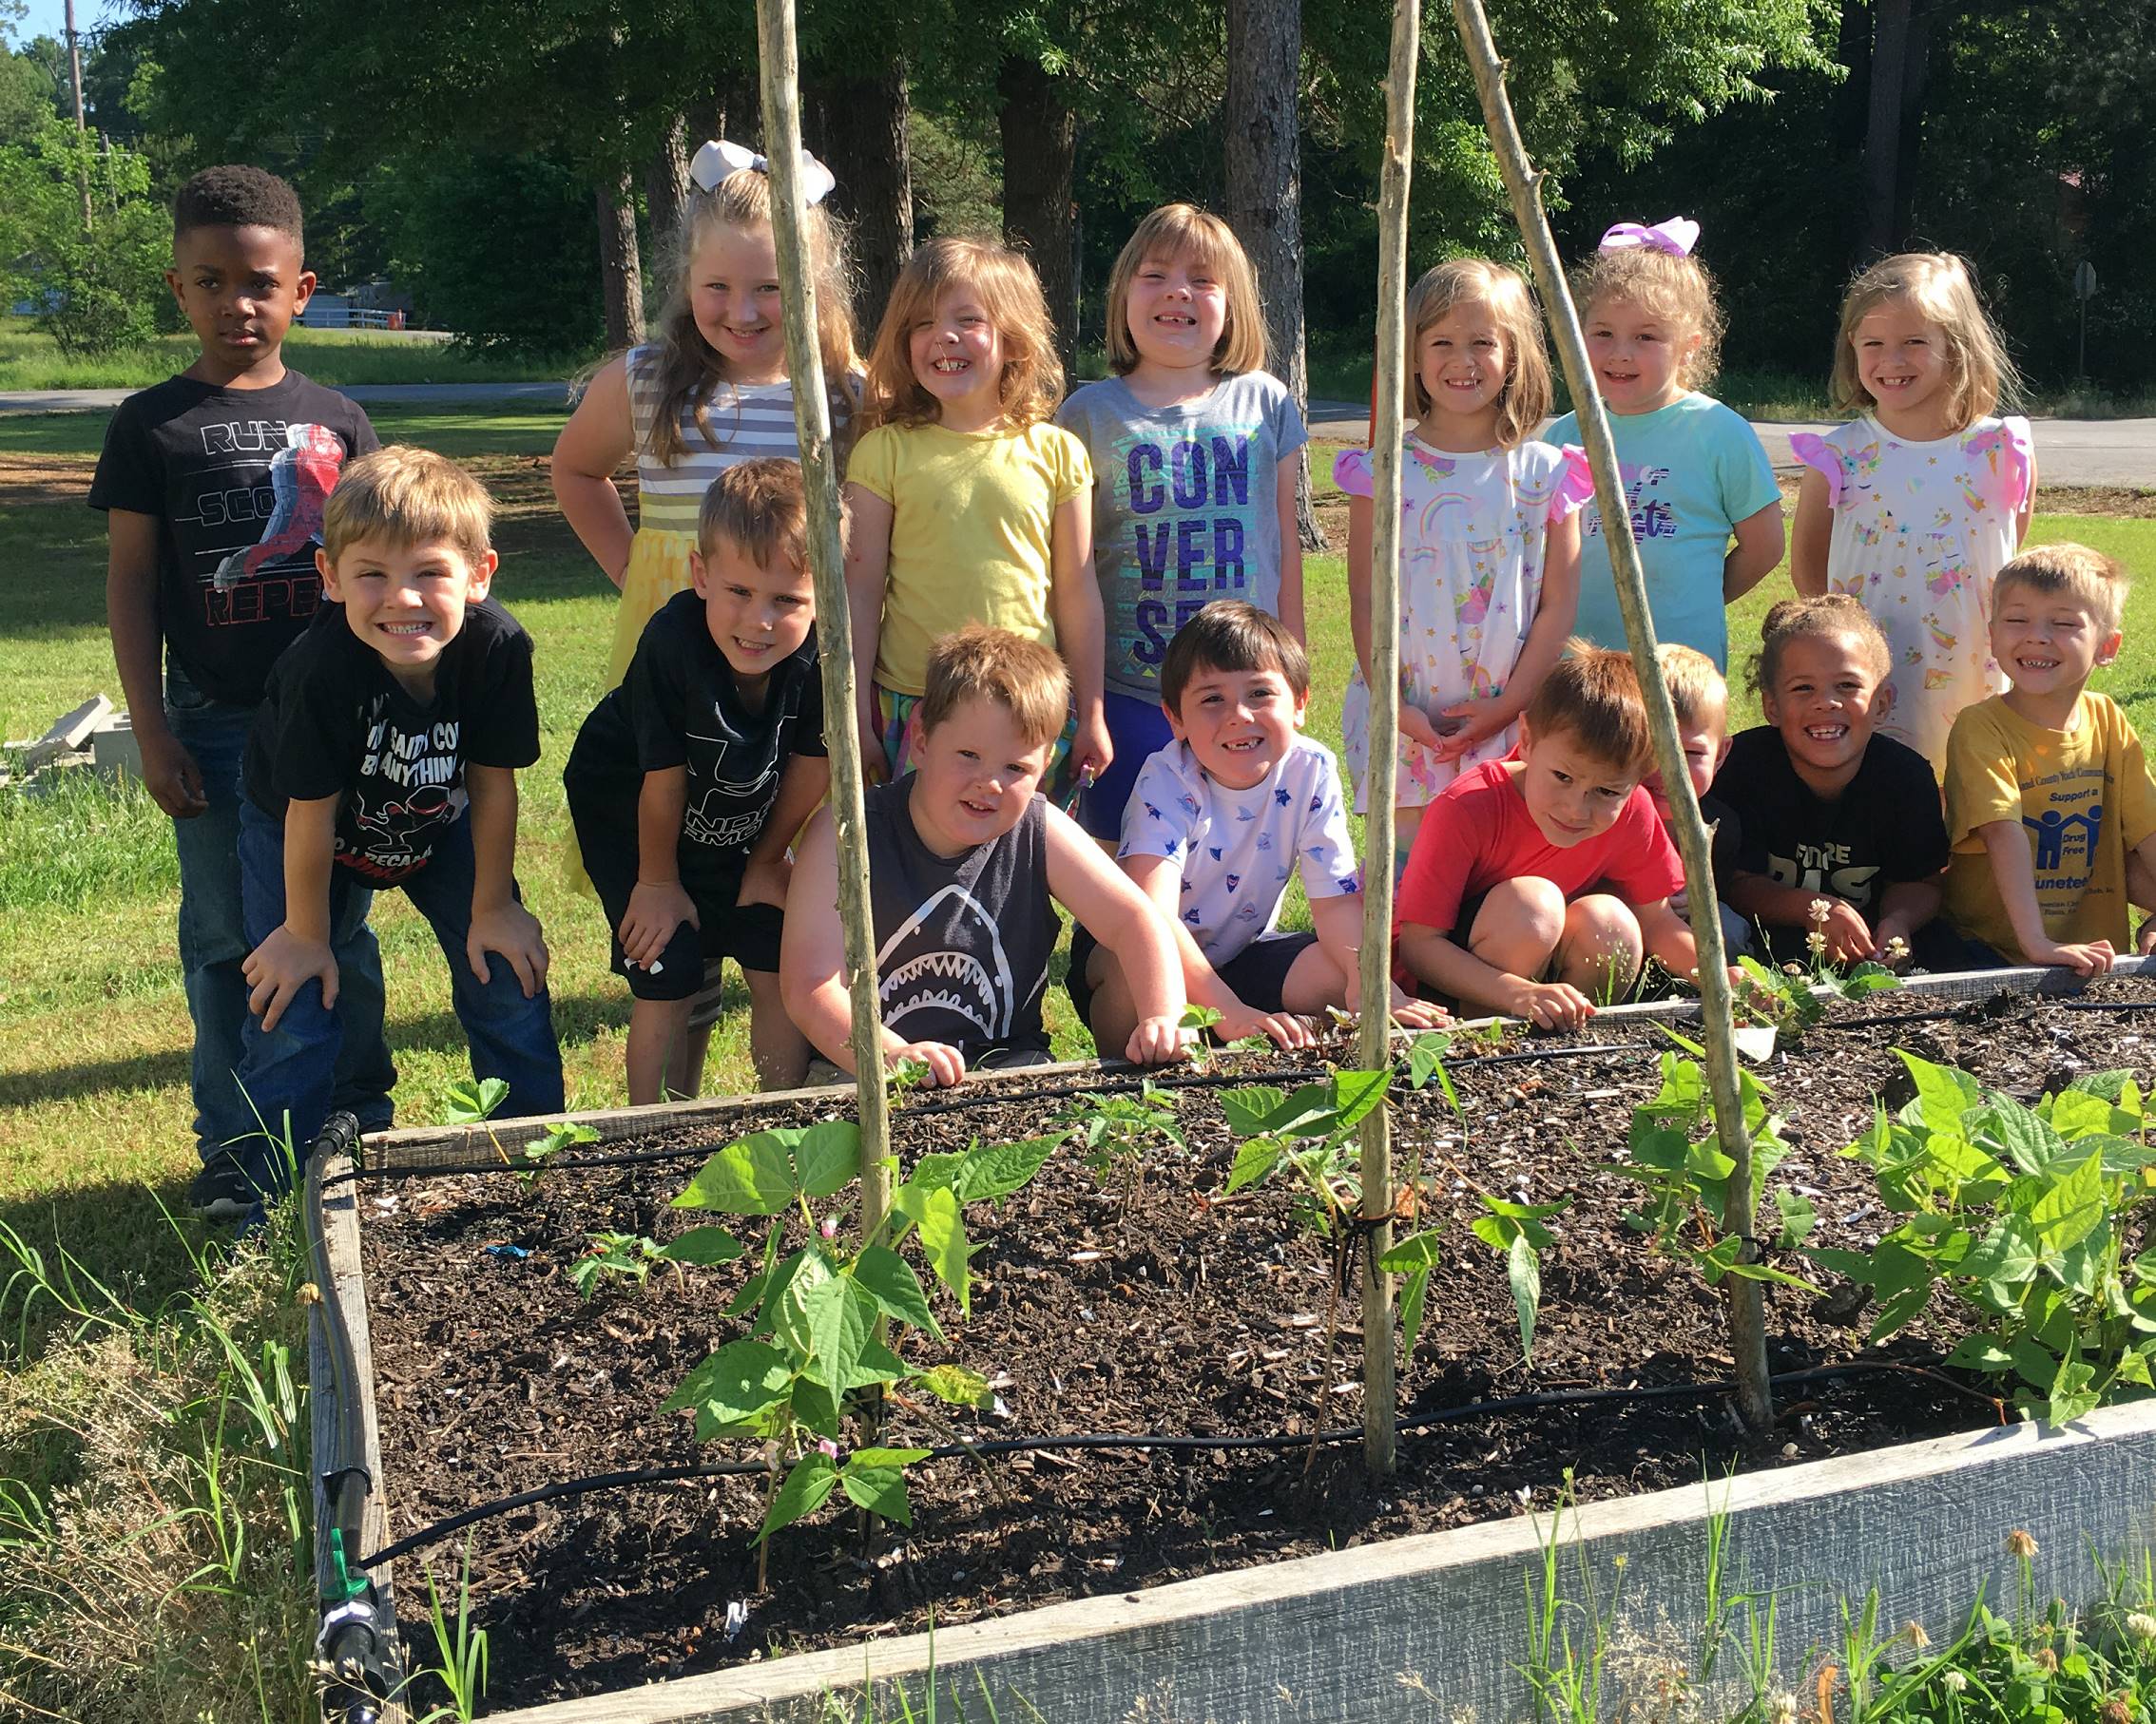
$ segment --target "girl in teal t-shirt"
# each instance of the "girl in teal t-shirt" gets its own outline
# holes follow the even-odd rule
[[[1764,450],[1745,419],[1695,388],[1713,374],[1723,323],[1708,273],[1691,255],[1698,224],[1679,217],[1649,228],[1627,221],[1609,229],[1575,286],[1596,383],[1607,411],[1658,641],[1693,646],[1726,669],[1725,608],[1756,585],[1781,559],[1784,543],[1779,488]],[[1600,645],[1623,648],[1627,643],[1599,509],[1592,502],[1583,511],[1577,634]],[[1542,436],[1560,446],[1583,441],[1576,412],[1553,421]]]

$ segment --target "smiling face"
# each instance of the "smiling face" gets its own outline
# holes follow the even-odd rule
[[[1850,338],[1855,350],[1858,381],[1876,404],[1879,419],[1891,430],[1918,440],[1934,440],[1960,429],[1946,422],[1951,394],[1948,344],[1938,326],[1926,318],[1911,297],[1898,296],[1883,299],[1859,320]]]
[[[800,647],[814,624],[814,591],[810,574],[777,552],[768,566],[758,564],[746,549],[721,534],[714,536],[709,552],[691,552],[692,584],[704,603],[707,629],[739,678],[760,679]]]
[[[1281,761],[1305,719],[1306,697],[1298,697],[1278,668],[1228,671],[1202,664],[1195,667],[1181,693],[1180,711],[1164,707],[1175,737],[1188,743],[1199,764],[1216,781],[1233,790],[1248,790],[1265,781]]]
[[[203,352],[194,374],[202,380],[221,385],[245,377],[258,367],[274,367],[281,375],[280,346],[290,325],[311,297],[316,278],[303,269],[300,244],[294,236],[268,225],[208,225],[191,227],[174,238],[174,265],[164,277]]]
[[[915,779],[909,807],[918,834],[933,852],[948,857],[1000,836],[1015,828],[1048,767],[1054,738],[1029,743],[1011,711],[995,699],[978,698],[959,702],[940,722],[919,734],[912,756]]]
[[[346,621],[353,633],[378,656],[399,683],[419,699],[431,698],[435,667],[443,652],[463,628],[467,607],[485,599],[499,558],[491,548],[474,564],[455,543],[439,539],[402,544],[363,538],[347,546],[334,564],[319,550],[316,557],[327,599],[344,604]]]
[[[1000,385],[1004,360],[1002,340],[977,292],[962,282],[944,289],[929,316],[915,323],[908,337],[908,356],[915,381],[938,405],[938,422],[953,430],[967,431],[984,429],[1001,417]]]
[[[1761,689],[1762,714],[1781,735],[1795,772],[1816,795],[1837,796],[1858,773],[1877,721],[1891,710],[1894,693],[1869,643],[1850,634],[1819,633],[1794,636],[1781,645],[1772,688]]]
[[[1126,322],[1142,367],[1174,371],[1211,370],[1226,326],[1229,300],[1226,283],[1192,251],[1176,258],[1147,256],[1133,274],[1127,291]]]
[[[1683,368],[1702,342],[1700,333],[1666,313],[1635,300],[1611,297],[1597,300],[1589,307],[1585,335],[1597,383],[1609,412],[1623,415],[1648,413],[1670,405],[1684,395]]]
[[[1513,770],[1516,782],[1538,831],[1550,844],[1569,849],[1610,830],[1642,776],[1638,769],[1621,768],[1592,756],[1573,730],[1560,729],[1537,737],[1523,717],[1520,758]]]
[[[2011,707],[2058,727],[2096,666],[2114,661],[2122,637],[2087,601],[2066,592],[2045,592],[2019,581],[2002,581],[1995,586],[1990,636],[1992,654],[2012,685],[2007,698]],[[2044,709],[2037,714],[2025,710],[2031,705]]]
[[[1511,360],[1501,324],[1493,309],[1480,300],[1461,300],[1420,333],[1415,358],[1418,380],[1431,405],[1421,426],[1440,447],[1476,450],[1492,445]]]
[[[771,228],[717,221],[707,224],[691,253],[687,286],[692,317],[701,335],[722,361],[727,377],[740,384],[752,385],[783,381],[786,370],[775,240]]]

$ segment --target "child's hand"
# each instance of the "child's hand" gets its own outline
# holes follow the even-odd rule
[[[908,1061],[926,1068],[926,1076],[923,1081],[929,1087],[946,1087],[957,1084],[965,1076],[965,1064],[962,1055],[955,1047],[936,1042],[917,1042],[885,1048],[884,1061],[887,1069]]]
[[[1194,1042],[1194,1032],[1182,1028],[1174,1017],[1162,1016],[1140,1020],[1126,1045],[1125,1056],[1132,1064],[1148,1065],[1165,1064],[1182,1061]]]
[[[1267,1013],[1257,1010],[1237,999],[1231,1005],[1221,1008],[1221,1017],[1212,1026],[1212,1033],[1223,1043],[1261,1034],[1283,1050],[1311,1046],[1317,1038],[1310,1026],[1302,1018],[1288,1012]]]
[[[2156,915],[2151,915],[2142,926],[2138,932],[2136,940],[2136,950],[2139,955],[2146,956],[2156,950]]]
[[[737,908],[754,905],[762,905],[783,910],[792,872],[792,862],[784,852],[769,858],[750,860],[745,866],[737,897]]]
[[[288,925],[280,924],[242,963],[242,976],[251,988],[248,1001],[249,1010],[260,1017],[264,1033],[273,1030],[307,981],[319,980],[324,1011],[334,1007],[338,992],[338,969],[329,944],[297,935]]]
[[[1565,983],[1533,983],[1518,982],[1509,996],[1500,1003],[1505,1013],[1545,1028],[1577,1029],[1594,1015],[1596,1008],[1592,1001],[1576,987]]]
[[[1434,749],[1437,758],[1442,761],[1457,760],[1478,744],[1502,731],[1511,720],[1501,698],[1485,698],[1456,703],[1443,708],[1441,716],[1451,725],[1440,737]]]
[[[682,922],[700,929],[702,922],[692,900],[678,881],[639,883],[633,891],[618,935],[628,962],[645,968],[662,954]],[[743,898],[746,902],[747,882],[744,874]]]
[[[199,766],[186,747],[162,726],[154,734],[146,728],[136,733],[142,757],[144,785],[166,815],[178,819],[197,818],[208,808]]]
[[[544,985],[550,960],[537,918],[513,899],[498,907],[473,915],[467,940],[467,956],[474,975],[483,986],[491,982],[491,970],[486,954],[491,950],[508,962],[527,999],[532,998]]]
[[[1399,733],[1424,748],[1434,751],[1442,748],[1443,742],[1427,714],[1418,706],[1403,701],[1399,709],[1397,726]]]
[[[1104,718],[1097,714],[1090,718],[1081,718],[1076,727],[1069,755],[1069,769],[1073,782],[1089,769],[1093,782],[1098,783],[1108,768],[1114,753]]]
[[[1873,957],[1882,945],[1859,912],[1843,899],[1816,899],[1830,906],[1823,922],[1816,920],[1810,925],[1823,934],[1826,942],[1825,956],[1836,963],[1849,963]]]
[[[2028,948],[2027,955],[2032,965],[2069,967],[2084,976],[2106,974],[2112,968],[2117,954],[2108,939],[2079,944],[2047,944]]]
[[[1433,1029],[1447,1026],[1451,1021],[1447,1010],[1434,1003],[1416,999],[1407,994],[1396,982],[1391,985],[1390,1013],[1393,1022],[1405,1027],[1423,1029]]]

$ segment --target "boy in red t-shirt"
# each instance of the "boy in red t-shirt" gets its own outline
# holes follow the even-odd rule
[[[1684,884],[1681,863],[1642,782],[1651,763],[1647,718],[1631,662],[1623,652],[1575,647],[1549,675],[1523,716],[1521,743],[1513,756],[1463,774],[1431,805],[1415,840],[1398,892],[1396,962],[1427,991],[1550,1027],[1577,1027],[1604,1002],[1627,992],[1646,953],[1682,977],[1698,967],[1693,937],[1669,902]]]

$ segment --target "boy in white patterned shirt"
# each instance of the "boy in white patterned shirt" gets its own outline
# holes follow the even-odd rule
[[[1174,929],[1189,1001],[1221,1013],[1213,1032],[1224,1041],[1262,1033],[1283,1048],[1306,1045],[1314,1035],[1302,1017],[1329,1007],[1355,1009],[1359,995],[1360,881],[1336,761],[1324,746],[1302,733],[1311,681],[1307,655],[1276,618],[1243,602],[1222,601],[1208,605],[1176,634],[1163,661],[1159,685],[1175,741],[1146,759],[1124,814],[1120,864]],[[1073,939],[1068,985],[1100,1046],[1119,1046],[1134,1021],[1129,995],[1115,958],[1081,932]],[[1276,927],[1289,878],[1299,870],[1311,909],[1314,932],[1282,932]],[[1426,1026],[1443,1020],[1441,1010],[1411,1001],[1394,986],[1391,1005],[1399,1022]]]

